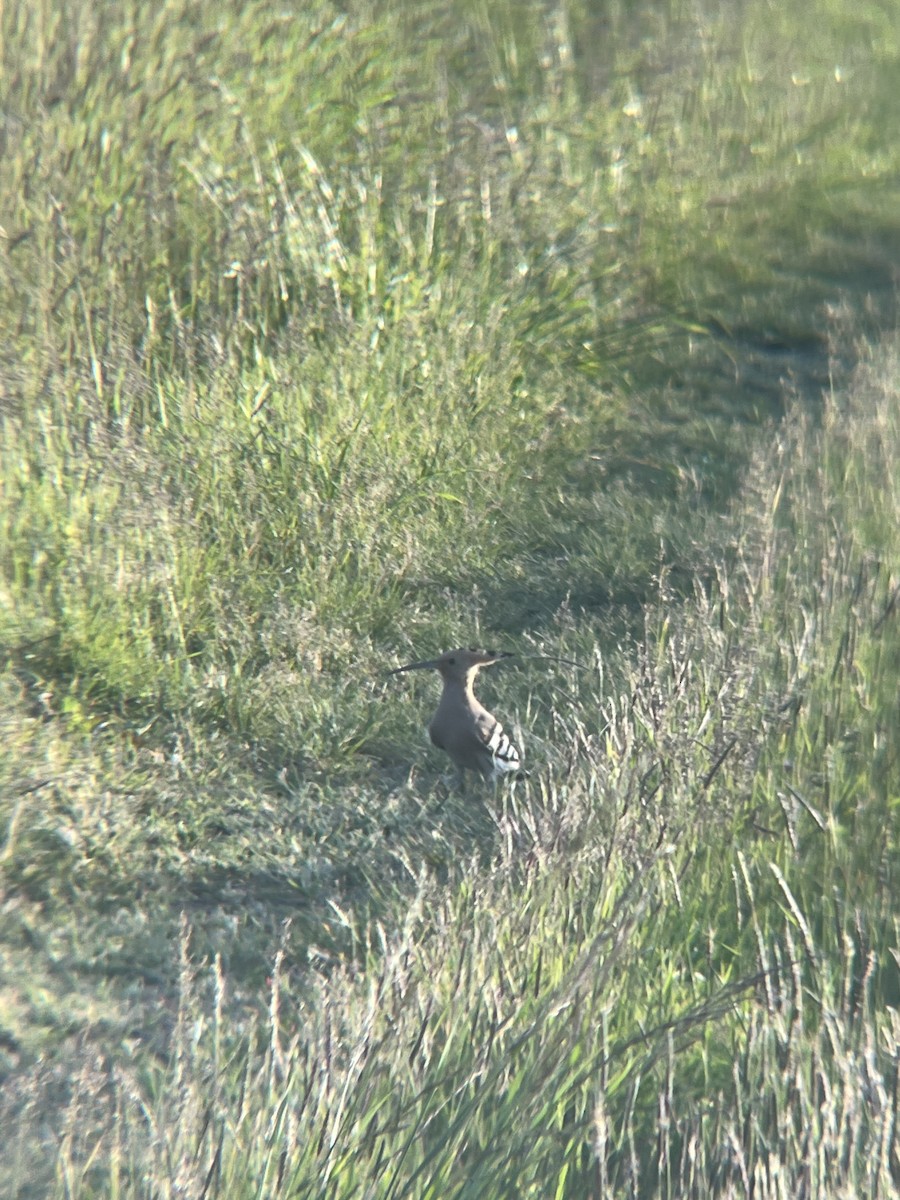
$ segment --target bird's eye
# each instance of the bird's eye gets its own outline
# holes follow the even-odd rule
[[[447,659],[447,664],[452,666],[453,664],[454,666],[456,661],[454,657],[450,657],[452,658]]]

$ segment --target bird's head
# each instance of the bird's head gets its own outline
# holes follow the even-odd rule
[[[436,669],[445,680],[463,680],[473,676],[482,667],[486,667],[513,656],[511,653],[492,649],[463,648],[449,651],[434,659],[411,663],[393,670],[390,675],[412,670]]]

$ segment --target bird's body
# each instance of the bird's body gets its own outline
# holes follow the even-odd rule
[[[470,648],[449,651],[436,659],[408,664],[395,670],[392,674],[417,669],[437,669],[441,675],[444,685],[438,707],[428,726],[430,738],[434,745],[445,751],[462,771],[473,770],[485,778],[497,780],[506,776],[515,777],[521,765],[520,754],[503,730],[499,721],[485,709],[474,695],[474,680],[479,669],[512,656],[505,652]]]

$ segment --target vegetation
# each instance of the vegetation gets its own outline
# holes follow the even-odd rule
[[[519,3],[227,5],[41,2],[3,7],[0,328],[0,941],[0,1131],[5,1195],[28,1196],[649,1197],[893,1195],[900,1192],[898,907],[900,494],[900,361],[894,328],[899,24],[890,5],[795,5]],[[531,778],[496,796],[450,787],[419,733],[435,681],[385,679],[388,666],[478,639],[518,650],[517,667],[486,678],[486,693],[524,743]]]

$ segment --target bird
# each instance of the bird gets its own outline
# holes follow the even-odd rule
[[[522,760],[518,749],[506,734],[497,718],[487,711],[474,695],[474,681],[479,669],[512,657],[512,653],[488,649],[464,648],[445,652],[435,659],[411,663],[392,670],[391,675],[413,670],[437,669],[443,680],[443,690],[437,709],[428,726],[429,735],[433,744],[447,753],[462,773],[471,770],[494,782],[504,778],[517,778]]]

